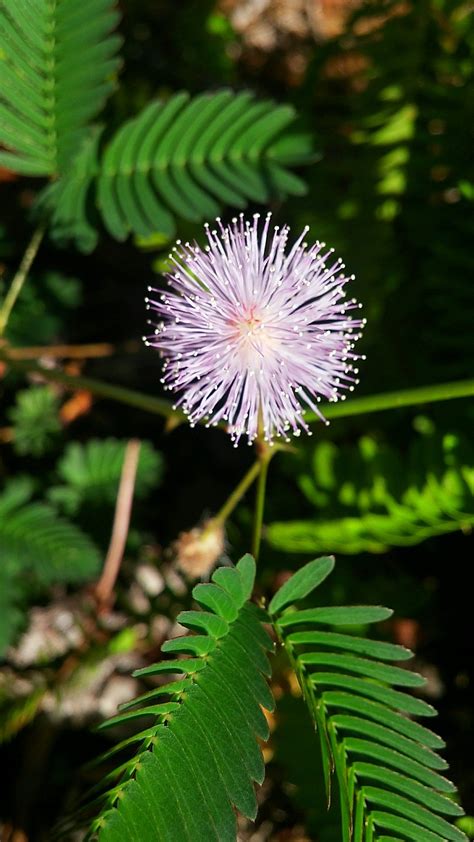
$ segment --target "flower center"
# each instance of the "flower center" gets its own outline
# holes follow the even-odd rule
[[[232,330],[236,339],[245,346],[249,344],[255,344],[255,338],[263,339],[266,332],[263,325],[263,319],[252,309],[244,315],[236,317],[230,324]]]
[[[252,308],[243,315],[239,315],[230,325],[240,360],[240,364],[255,373],[261,369],[263,361],[275,353],[276,341],[263,317]]]
[[[243,320],[240,324],[240,331],[243,336],[247,335],[252,336],[261,331],[262,325],[262,319],[254,314]]]

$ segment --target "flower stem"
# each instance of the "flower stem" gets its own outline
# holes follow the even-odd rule
[[[14,277],[0,309],[0,338],[4,333],[13,308],[24,284],[40,246],[46,229],[44,223],[35,230],[25,251],[21,262],[17,272]]]
[[[265,502],[266,486],[269,463],[273,454],[273,450],[264,442],[258,441],[257,444],[259,455],[260,470],[257,484],[254,515],[252,541],[252,553],[257,563],[259,556]]]
[[[260,459],[257,459],[243,477],[239,483],[218,512],[211,520],[212,525],[218,524],[223,525],[227,519],[234,510],[246,492],[253,483],[261,471],[262,464]]]

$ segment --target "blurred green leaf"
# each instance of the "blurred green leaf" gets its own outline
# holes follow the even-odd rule
[[[16,405],[7,412],[8,416],[14,426],[14,449],[21,455],[41,456],[53,447],[61,430],[61,424],[59,416],[59,399],[50,386],[34,386],[16,393]]]
[[[392,546],[406,546],[416,544],[430,537],[457,530],[469,531],[474,521],[474,448],[467,437],[453,433],[437,433],[431,424],[420,419],[408,453],[401,453],[396,447],[381,443],[371,436],[364,436],[354,445],[339,446],[330,442],[320,442],[312,451],[309,470],[299,475],[298,481],[301,491],[316,510],[314,519],[274,522],[267,526],[265,534],[271,546],[283,551],[311,553],[331,550],[344,553],[383,552]]]
[[[6,337],[13,346],[23,346],[46,345],[57,340],[61,334],[64,325],[81,302],[81,283],[78,279],[66,276],[60,273],[50,271],[44,274],[38,275],[33,274],[23,288],[21,294],[11,314],[6,331]]]
[[[113,505],[116,500],[122,469],[127,441],[110,438],[106,439],[91,439],[85,444],[74,442],[67,445],[65,452],[57,466],[57,474],[64,484],[52,486],[48,492],[49,499],[56,504],[61,504],[69,514],[76,512],[82,504],[86,503],[93,506],[104,504]],[[160,453],[147,441],[141,442],[135,485],[134,495],[139,498],[143,497],[159,484],[163,473],[163,461]]]
[[[23,614],[19,612],[28,597],[55,583],[80,583],[94,578],[99,571],[101,560],[100,553],[88,536],[68,520],[59,517],[51,507],[42,503],[30,502],[32,483],[27,480],[12,480],[0,495],[0,655],[14,636],[20,626]]]

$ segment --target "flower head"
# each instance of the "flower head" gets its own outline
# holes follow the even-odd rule
[[[365,320],[353,319],[348,313],[359,306],[354,299],[346,300],[345,286],[352,279],[344,274],[344,264],[319,240],[309,247],[305,241],[307,227],[293,245],[288,245],[289,227],[271,227],[269,213],[261,226],[257,213],[249,223],[242,215],[226,228],[218,218],[215,231],[206,226],[208,244],[203,248],[195,244],[178,242],[171,256],[175,269],[167,276],[170,289],[147,301],[148,307],[157,313],[158,321],[154,335],[145,341],[159,349],[165,361],[162,381],[166,388],[179,393],[178,403],[193,424],[203,419],[213,425],[224,420],[235,443],[245,434],[251,443],[260,432],[270,443],[275,436],[299,435],[301,428],[309,432],[302,410],[309,407],[324,420],[317,405],[321,399],[336,401],[357,384],[354,343]]]
[[[199,527],[195,527],[187,532],[182,532],[173,544],[173,548],[176,565],[190,578],[197,578],[207,575],[222,557],[225,551],[225,535],[223,526],[215,520],[210,519]]]

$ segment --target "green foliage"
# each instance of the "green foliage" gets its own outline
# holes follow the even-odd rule
[[[100,554],[89,538],[70,522],[58,516],[51,507],[43,503],[31,502],[32,484],[29,480],[17,478],[9,483],[0,498],[0,592],[2,602],[0,616],[0,655],[12,639],[19,624],[18,605],[25,600],[29,592],[58,582],[75,583],[86,581],[97,574],[100,563]]]
[[[91,124],[112,88],[118,66],[117,51],[121,39],[112,32],[118,19],[112,0],[91,0],[79,5],[73,0],[41,0],[33,7],[27,1],[7,0],[0,13],[0,41],[3,45],[0,64],[0,140],[10,151],[0,152],[0,164],[20,174],[54,176],[54,181],[39,195],[38,210],[50,214],[53,237],[60,242],[73,237],[82,251],[91,251],[97,243],[97,209],[108,232],[121,241],[131,233],[145,237],[159,231],[171,236],[176,230],[175,218],[194,221],[216,216],[223,204],[242,208],[248,201],[265,202],[271,197],[304,193],[304,183],[287,168],[305,161],[312,155],[309,137],[286,130],[295,118],[293,108],[255,99],[251,94],[227,91],[190,97],[182,92],[165,101],[154,101],[102,143],[104,128]]]
[[[99,172],[98,147],[103,128],[93,127],[88,136],[83,139],[66,176],[42,191],[37,201],[38,211],[42,210],[50,213],[50,232],[54,240],[61,244],[75,238],[78,248],[87,253],[95,248],[98,238],[94,217],[90,221],[90,195],[93,181]]]
[[[243,208],[248,201],[264,202],[273,196],[303,193],[305,189],[304,183],[287,169],[288,165],[300,163],[311,155],[310,141],[305,135],[288,135],[287,128],[296,119],[293,109],[287,106],[276,106],[273,102],[256,100],[251,94],[224,90],[214,94],[204,94],[191,98],[185,93],[176,94],[165,102],[153,101],[136,117],[124,123],[100,152],[100,132],[86,140],[68,177],[50,188],[46,200],[53,208],[52,220],[55,235],[60,238],[73,236],[86,251],[94,246],[97,239],[89,212],[88,195],[92,193],[105,226],[113,238],[123,240],[131,233],[147,238],[157,230],[171,236],[176,230],[175,218],[193,221],[215,217],[224,204]]]
[[[3,568],[4,560],[0,555],[0,658],[10,643],[15,637],[21,627],[23,620],[22,612],[19,607],[22,595],[22,590],[19,582],[5,574]]]
[[[458,820],[457,824],[460,829],[465,832],[469,839],[474,839],[474,816],[466,816]]]
[[[269,607],[270,613],[274,614],[280,612],[284,608],[293,602],[301,600],[309,594],[325,579],[334,568],[335,561],[333,557],[319,558],[309,563],[299,570],[286,582],[282,586],[272,600]]]
[[[321,442],[314,448],[311,459],[311,472],[301,474],[298,481],[300,488],[317,512],[315,519],[273,523],[267,528],[266,536],[271,545],[281,550],[292,552],[314,552],[332,550],[345,553],[382,552],[393,546],[416,544],[432,536],[460,529],[468,531],[474,522],[474,449],[467,437],[453,433],[438,434],[426,419],[417,419],[418,432],[411,442],[407,454],[401,455],[398,449],[368,436],[361,438],[355,446],[338,447],[335,443]]]
[[[323,842],[340,842],[341,837],[338,799],[333,799],[328,806],[324,785],[323,771],[319,752],[310,750],[315,741],[313,724],[309,716],[303,715],[301,697],[294,690],[278,698],[277,719],[277,727],[272,734],[272,747],[274,754],[272,761],[278,770],[277,776],[285,781],[285,788],[291,792],[291,800],[303,814],[305,831],[303,838]]]
[[[111,32],[117,24],[118,17],[113,0],[87,0],[78,4],[75,0],[41,1],[32,3],[27,0],[4,0],[0,12],[0,143],[12,151],[0,152],[0,165],[26,175],[55,175],[66,172],[82,140],[88,133],[87,125],[96,115],[111,91],[119,63],[116,54],[122,40]]]
[[[245,556],[234,569],[222,568],[213,573],[213,584],[198,584],[193,591],[194,598],[206,610],[181,612],[178,621],[199,634],[169,640],[161,649],[174,657],[139,671],[137,675],[159,677],[170,673],[178,675],[175,680],[155,687],[143,696],[122,707],[123,712],[101,727],[126,727],[145,718],[145,729],[126,739],[101,759],[106,759],[131,745],[138,745],[138,752],[103,780],[103,786],[111,786],[99,816],[92,824],[89,837],[107,842],[132,838],[137,833],[144,842],[170,839],[234,842],[236,835],[235,807],[248,817],[255,817],[257,808],[253,782],[263,782],[264,764],[257,738],[268,739],[268,726],[260,706],[272,709],[273,700],[265,678],[270,672],[266,653],[273,644],[260,623],[258,611],[249,601],[254,585],[255,564],[251,556]],[[178,653],[192,657],[175,660]]]
[[[269,617],[250,602],[255,576],[255,562],[248,554],[233,568],[220,568],[213,573],[213,583],[196,585],[192,594],[203,610],[182,611],[177,620],[194,633],[165,642],[162,652],[186,657],[169,659],[137,671],[134,675],[165,680],[167,672],[175,676],[171,682],[154,684],[151,690],[122,706],[120,713],[99,727],[126,730],[125,738],[99,758],[98,764],[119,756],[118,768],[106,774],[89,795],[86,806],[63,824],[61,834],[67,834],[94,809],[100,809],[89,828],[87,839],[108,842],[135,836],[148,841],[180,839],[232,842],[237,838],[234,808],[253,819],[257,810],[253,781],[263,782],[264,766],[256,738],[268,739],[268,726],[260,706],[271,710],[274,703],[265,679],[271,674],[266,654],[273,646],[262,625]],[[334,558],[321,558],[306,565],[275,594],[269,606],[270,619],[294,669],[319,736],[326,792],[329,801],[334,771],[338,781],[343,842],[371,842],[395,836],[402,842],[465,842],[466,836],[451,822],[464,813],[453,798],[455,787],[440,773],[447,765],[437,752],[445,745],[437,735],[411,718],[436,714],[432,706],[398,688],[420,688],[425,679],[397,664],[411,658],[411,652],[401,646],[354,635],[350,628],[385,621],[393,612],[381,606],[321,607],[296,610],[294,604],[320,585],[334,568]],[[142,729],[129,736],[136,719]]]
[[[394,0],[368,0],[360,4],[339,38],[332,39],[314,50],[312,65],[297,103],[314,112],[324,165],[309,172],[309,199],[296,207],[298,225],[311,224],[316,233],[345,257],[356,275],[354,293],[363,304],[368,323],[364,335],[364,351],[372,362],[363,372],[367,392],[406,386],[408,378],[412,384],[471,376],[474,338],[469,316],[473,259],[469,246],[473,233],[472,208],[469,185],[474,182],[474,159],[472,155],[472,77],[473,55],[472,18],[467,3],[448,0],[425,0],[402,7]],[[337,81],[327,68],[339,68],[342,77]]]
[[[439,773],[448,765],[436,752],[445,744],[435,733],[407,717],[431,716],[436,712],[427,703],[395,687],[420,688],[425,682],[421,676],[390,662],[402,662],[411,657],[411,652],[400,646],[352,635],[350,627],[362,623],[373,623],[386,619],[392,613],[386,608],[364,606],[281,610],[288,602],[277,594],[269,604],[276,630],[295,671],[319,737],[327,794],[330,799],[332,772],[336,773],[340,796],[343,842],[363,842],[393,838],[416,842],[460,842],[467,837],[449,821],[463,813],[453,799],[454,786]],[[299,571],[300,581],[320,583],[333,568],[324,557]],[[298,589],[293,589],[294,598],[299,598]]]
[[[193,225],[225,209],[297,195],[285,218],[296,228],[311,223],[314,235],[335,246],[358,276],[353,287],[367,314],[364,378],[367,394],[471,375],[474,340],[471,314],[473,163],[470,133],[473,30],[467,0],[422,0],[408,5],[395,0],[363,1],[339,38],[318,41],[306,82],[296,89],[298,59],[281,62],[286,39],[266,58],[238,45],[226,15],[211,2],[191,1],[185,10],[147,0],[121,5],[114,0],[4,0],[0,5],[0,181],[7,180],[8,240],[0,224],[0,293],[9,274],[5,266],[15,255],[18,216],[31,205],[30,182],[15,184],[15,174],[48,178],[33,208],[56,242],[74,241],[84,253],[95,249],[102,228],[119,241],[133,236],[163,249],[173,236],[194,237]],[[266,655],[271,644],[261,624],[269,618],[250,602],[254,569],[248,559],[214,574],[214,584],[198,586],[194,594],[207,611],[183,611],[179,621],[199,634],[167,642],[163,650],[187,657],[162,661],[141,673],[151,688],[109,723],[122,741],[103,758],[121,759],[93,793],[91,840],[236,839],[234,809],[255,816],[254,782],[263,780],[263,765],[256,739],[269,734],[260,705],[271,706]],[[460,818],[453,786],[442,775],[441,740],[412,718],[434,714],[424,700],[401,691],[422,681],[399,665],[410,653],[383,641],[363,638],[361,627],[386,620],[390,612],[377,606],[291,608],[322,582],[335,564],[330,556],[302,568],[271,600],[274,627],[287,652],[319,734],[327,793],[339,784],[344,842],[456,842],[473,833],[471,817]],[[470,531],[473,522],[474,456],[471,442],[448,426],[434,431],[423,421],[410,445],[392,425],[390,445],[384,444],[384,415],[377,432],[340,447],[320,441],[298,478],[307,519],[269,525],[269,546],[294,552],[380,552],[454,530]],[[73,516],[106,541],[110,527],[106,512],[116,499],[125,442],[109,439],[68,446],[46,492],[50,474],[8,483],[0,499],[0,655],[24,625],[27,605],[54,583],[78,584],[97,574],[100,555],[86,535],[57,512]],[[67,311],[77,305],[77,285],[47,271],[26,283],[6,329],[7,342],[14,346],[80,340],[77,326],[67,338]],[[15,454],[6,446],[1,471],[15,469],[16,455],[42,455],[59,430],[57,398],[44,386],[19,394],[13,412]],[[182,456],[171,459],[170,486],[180,491],[179,506],[163,498],[160,520],[170,535],[179,532],[182,513],[200,506],[209,461],[205,448],[188,471],[186,441]],[[283,89],[305,108],[325,150],[324,166],[313,169],[308,200],[292,168],[315,158],[308,137],[295,127],[293,109],[270,102],[291,64],[291,84]],[[142,650],[142,622],[80,657],[77,673],[96,675],[111,652]],[[40,687],[23,697],[0,701],[0,739],[9,738],[35,715],[44,690]],[[86,276],[101,282],[125,256],[117,274],[117,299],[126,305],[129,251],[108,245],[93,260]],[[95,122],[115,83],[118,66],[117,5],[126,7],[124,28],[130,65],[123,89],[100,125]],[[143,443],[135,493],[142,497],[161,479],[161,457]],[[459,588],[453,600],[433,541],[429,577],[453,616],[462,616]],[[306,780],[305,797],[320,784],[321,770],[294,751],[294,763]],[[102,326],[106,284],[101,284],[97,301],[87,302],[88,336]],[[50,839],[41,809],[29,823],[27,796],[23,815],[11,825]],[[320,840],[342,840],[320,817],[323,786],[312,802],[319,823],[306,831]],[[450,647],[436,665],[467,675],[462,652]],[[168,587],[152,603],[174,618],[176,602]],[[238,88],[252,77],[260,96],[219,89],[235,80]],[[395,593],[407,615],[406,575]],[[134,526],[126,550],[143,543],[143,534]],[[139,554],[148,564],[157,550],[148,544]],[[350,591],[355,574],[345,574],[339,588]],[[385,588],[389,577],[378,563],[378,582]],[[263,581],[269,580],[274,559],[269,553]],[[140,373],[140,362],[126,365],[131,378]],[[96,410],[85,426],[105,422]],[[51,503],[32,502],[33,488]],[[134,570],[128,564],[118,597]],[[176,588],[180,608],[190,597]],[[308,41],[301,52],[302,65],[311,48]],[[450,637],[464,638],[451,622]],[[270,67],[268,85],[260,59]],[[198,93],[209,79],[212,93]],[[13,364],[6,382],[16,384]],[[300,444],[300,465],[309,452]],[[155,33],[164,32],[157,51]]]
[[[29,279],[28,283],[23,287],[22,292],[11,314],[6,331],[6,336],[9,342],[15,347],[22,346],[43,345],[54,342],[64,327],[64,323],[81,303],[81,284],[77,278],[69,277],[55,271],[50,271]],[[0,281],[0,295],[4,292]]]
[[[392,300],[396,314],[393,324],[394,340],[403,332],[402,355],[404,364],[409,366],[408,349],[422,349],[421,357],[426,359],[424,376],[457,377],[470,373],[469,360],[474,352],[474,340],[468,312],[471,290],[469,281],[474,265],[470,250],[464,246],[474,231],[469,201],[458,188],[461,180],[473,181],[472,133],[465,127],[473,123],[472,68],[473,52],[472,25],[466,29],[469,13],[462,3],[424,1],[419,8],[414,6],[407,19],[394,20],[387,33],[394,56],[404,56],[405,76],[391,104],[386,96],[385,107],[412,109],[407,137],[387,142],[384,151],[385,162],[405,152],[405,160],[400,167],[403,172],[401,188],[395,197],[390,183],[386,185],[383,201],[395,200],[396,212],[394,223],[402,282]],[[386,91],[394,91],[393,76],[381,54],[382,44],[377,49],[372,42],[370,52],[376,55],[379,68],[384,67]],[[407,53],[407,30],[412,32]],[[430,245],[420,249],[420,241]]]
[[[52,502],[64,505],[69,514],[76,512],[83,503],[94,506],[115,503],[127,442],[110,438],[101,440],[92,438],[85,445],[74,441],[68,445],[57,467],[57,472],[64,485],[52,486],[48,493]],[[161,455],[147,441],[141,443],[134,492],[134,496],[139,498],[144,496],[159,483],[163,469]]]
[[[125,441],[107,439],[90,441],[85,445],[75,442],[69,444],[57,467],[57,474],[64,484],[52,486],[48,491],[49,504],[31,501],[34,485],[27,477],[10,481],[0,498],[0,655],[14,638],[21,625],[22,615],[21,608],[41,590],[55,583],[74,584],[93,579],[100,569],[100,553],[89,537],[77,526],[57,513],[56,509],[75,516],[84,504],[97,510],[103,505],[112,506],[116,499],[126,445]],[[41,453],[54,429],[51,421],[57,418],[55,399],[48,387],[34,387],[25,393],[19,393],[19,409],[12,413],[15,423],[15,445],[23,453]],[[141,443],[134,496],[143,497],[159,482],[162,470],[162,456],[147,442]]]
[[[42,682],[25,693],[19,696],[14,695],[4,688],[0,688],[0,744],[11,740],[16,734],[30,723],[35,718],[46,693],[46,687]]]
[[[14,449],[21,455],[41,456],[53,446],[61,427],[59,416],[59,398],[49,386],[35,386],[16,393],[16,405],[8,411],[8,416],[14,426]]]
[[[0,551],[2,559],[2,572],[6,571],[11,575],[31,575],[33,581],[46,585],[58,581],[78,582],[86,580],[97,572],[99,565],[99,555],[97,550],[86,536],[70,522],[57,516],[53,509],[46,504],[27,501],[30,495],[28,483],[17,480],[10,483],[0,498]]]

